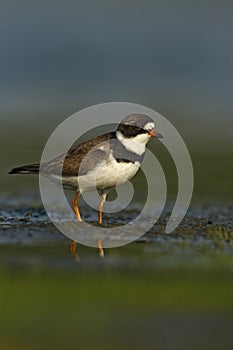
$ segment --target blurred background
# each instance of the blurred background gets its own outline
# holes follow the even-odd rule
[[[232,179],[232,114],[233,109],[232,94],[233,83],[232,2],[227,0],[219,1],[150,0],[142,1],[70,1],[11,1],[1,1],[0,26],[1,54],[0,59],[0,75],[1,79],[0,94],[1,139],[3,155],[1,166],[3,170],[1,185],[3,190],[8,187],[9,179],[6,173],[9,167],[39,160],[45,142],[56,126],[67,117],[80,109],[103,102],[120,101],[137,103],[153,108],[170,120],[182,135],[192,155],[196,174],[196,184],[195,193],[201,197],[215,195],[220,199],[230,200],[230,189],[233,190]],[[10,179],[10,186],[14,186],[19,181]],[[22,179],[21,185],[28,184],[29,179]]]
[[[39,161],[44,144],[57,125],[70,115],[83,108],[99,103],[115,101],[133,102],[153,108],[167,118],[177,128],[187,145],[193,161],[195,180],[194,194],[190,214],[200,207],[199,217],[212,215],[208,205],[212,204],[215,217],[228,209],[224,222],[228,222],[232,216],[233,166],[232,157],[233,97],[233,4],[231,0],[140,0],[97,1],[49,0],[32,1],[1,0],[0,23],[0,124],[1,162],[0,166],[1,220],[6,226],[5,215],[24,217],[31,210],[30,203],[40,208],[38,179],[29,177],[9,177],[7,173],[10,168],[27,163]],[[160,241],[161,249],[154,252],[152,247],[139,249],[140,245],[114,251],[112,261],[100,263],[98,259],[89,258],[87,266],[68,261],[68,244],[61,239],[61,248],[50,242],[50,248],[32,246],[28,242],[25,247],[19,237],[15,240],[7,240],[7,231],[1,230],[2,289],[1,308],[2,349],[29,349],[43,347],[65,348],[66,344],[79,346],[79,333],[75,326],[81,330],[82,348],[117,348],[121,346],[140,348],[145,342],[148,349],[155,349],[155,345],[191,349],[195,339],[204,348],[231,348],[228,328],[232,323],[232,301],[228,300],[224,292],[232,290],[232,240],[220,247],[211,241],[213,250],[208,250],[209,242],[201,250],[194,236],[187,253],[185,246],[176,250],[181,238],[171,240],[167,249],[168,240]],[[171,199],[175,200],[176,188],[174,181],[175,170],[164,148],[158,143],[153,148],[163,163],[170,187]],[[16,224],[9,227],[11,238],[20,233]],[[93,251],[83,247],[83,255],[94,256]],[[107,343],[96,341],[108,334]],[[116,336],[121,323],[122,339]],[[85,344],[91,333],[94,343]],[[204,309],[208,303],[208,312],[196,312]],[[166,333],[167,329],[171,333],[170,343]],[[67,249],[67,256],[64,257],[64,243]],[[36,233],[29,227],[29,232],[32,236]],[[220,256],[219,265],[214,259]],[[26,202],[28,207],[21,212]],[[135,312],[140,304],[140,313]],[[210,333],[213,328],[220,331]]]

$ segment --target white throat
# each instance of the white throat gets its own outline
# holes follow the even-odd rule
[[[145,147],[150,138],[150,135],[146,134],[141,134],[136,136],[132,138],[127,138],[119,131],[117,131],[116,135],[119,141],[124,145],[127,150],[132,152],[138,155],[142,155],[145,151]]]

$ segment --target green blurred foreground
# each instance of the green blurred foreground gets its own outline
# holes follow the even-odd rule
[[[180,238],[173,240],[169,236],[166,248],[163,242],[151,243],[132,244],[120,249],[107,250],[105,259],[98,258],[95,249],[79,247],[80,261],[76,261],[69,255],[69,241],[34,247],[4,246],[0,248],[1,261],[0,278],[1,282],[0,297],[1,322],[0,327],[0,350],[59,349],[79,348],[84,349],[150,349],[161,348],[194,349],[198,348],[231,349],[232,340],[233,310],[233,271],[232,242],[223,250],[221,244],[214,249],[201,248],[198,240],[194,240],[192,246]]]

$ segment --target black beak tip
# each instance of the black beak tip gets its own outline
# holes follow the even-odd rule
[[[156,136],[156,138],[161,139],[164,137],[159,133],[157,133]]]

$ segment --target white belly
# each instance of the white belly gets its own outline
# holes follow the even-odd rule
[[[79,177],[79,188],[81,192],[90,191],[97,188],[98,189],[103,190],[112,188],[119,184],[123,183],[131,179],[135,175],[141,165],[138,162],[134,163],[130,163],[125,162],[119,163],[113,159],[112,160],[102,164],[99,168],[94,171],[87,174]]]

